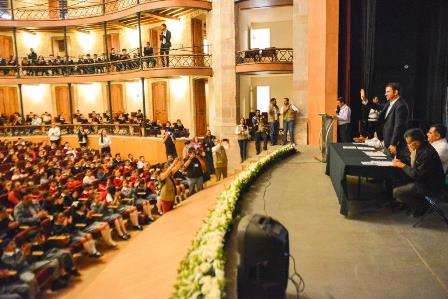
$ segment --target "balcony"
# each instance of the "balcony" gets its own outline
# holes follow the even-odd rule
[[[236,52],[236,72],[239,73],[278,73],[291,73],[293,70],[293,48],[267,48],[265,49],[254,49]]]
[[[211,10],[212,7],[211,0],[111,0],[97,4],[81,6],[60,7],[56,8],[44,7],[39,6],[31,8],[30,7],[7,9],[0,9],[0,27],[22,27],[26,21],[26,26],[44,27],[65,26],[72,26],[102,22],[124,17],[140,12],[154,10],[155,17],[167,19],[178,18],[184,13],[189,13],[193,9]]]
[[[254,9],[270,7],[288,6],[292,6],[293,4],[293,0],[235,0],[235,4],[238,8],[242,10],[247,9]]]
[[[157,55],[133,58],[124,60],[110,61],[105,61],[94,63],[75,63],[71,60],[67,63],[63,62],[57,65],[38,65],[0,66],[0,84],[38,84],[43,83],[47,84],[62,83],[83,83],[107,81],[125,80],[138,78],[153,77],[200,76],[212,76],[211,61],[211,55],[207,54],[173,54],[167,56]],[[162,58],[166,60],[168,56],[169,66],[162,65]]]

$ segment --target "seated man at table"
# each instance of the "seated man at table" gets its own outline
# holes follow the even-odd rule
[[[426,139],[422,130],[416,128],[406,131],[404,135],[410,154],[406,161],[401,161],[395,158],[392,162],[392,166],[402,169],[405,174],[410,178],[410,182],[393,189],[393,195],[398,201],[406,204],[410,210],[413,217],[418,217],[424,214],[428,208],[425,200],[425,196],[437,196],[443,188],[444,180],[444,175],[441,161],[437,152],[429,143]]]
[[[440,124],[433,124],[430,128],[427,134],[428,140],[430,143],[436,150],[441,160],[444,172],[446,174],[448,167],[448,143],[446,139],[446,135],[447,129],[444,125]]]

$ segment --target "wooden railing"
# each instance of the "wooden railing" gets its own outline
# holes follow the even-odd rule
[[[98,124],[92,123],[90,124],[58,124],[62,134],[75,134],[80,127],[84,127],[87,132],[91,134],[99,134],[102,129],[104,129],[111,135],[119,135],[142,136],[143,132],[142,126],[138,124],[120,124],[116,123],[112,124]],[[16,126],[0,126],[0,136],[23,136],[42,135],[46,135],[51,127],[51,125],[41,125],[37,126],[29,125],[18,125]]]
[[[254,49],[236,52],[236,61],[235,61],[237,65],[245,64],[262,63],[293,63],[293,48],[267,48],[265,49]]]
[[[82,6],[71,6],[56,8],[51,8],[47,7],[41,8],[32,7],[8,9],[0,9],[0,21],[15,20],[57,20],[78,19],[106,15],[122,11],[129,8],[148,2],[160,2],[160,0],[110,0],[102,3]],[[211,0],[195,0],[198,1],[211,2]]]
[[[99,134],[104,128],[109,135],[134,136],[153,136],[155,137],[163,135],[164,129],[152,125],[148,122],[144,128],[142,124],[120,124],[116,122],[114,123],[104,123],[100,124],[96,123],[80,124],[82,123],[68,124],[58,124],[62,135],[69,134],[77,134],[80,127],[83,127],[88,134]],[[51,127],[51,125],[42,124],[37,126],[33,125],[20,125],[0,126],[0,136],[6,137],[19,136],[32,136],[47,135],[48,131]],[[190,134],[189,129],[184,129],[180,130],[174,130],[174,135],[177,139],[183,137],[188,138]]]
[[[171,54],[169,55],[157,55],[140,57],[123,60],[107,61],[92,63],[77,64],[70,61],[69,62],[63,61],[57,65],[21,65],[17,66],[9,65],[0,66],[0,75],[7,76],[17,77],[17,72],[19,72],[19,77],[50,76],[93,75],[110,74],[120,72],[131,72],[133,71],[169,68],[211,68],[211,55],[207,54]],[[166,61],[168,58],[168,64]]]

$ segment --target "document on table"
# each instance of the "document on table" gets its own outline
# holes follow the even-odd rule
[[[365,151],[363,150],[370,151],[374,151],[375,149],[376,148],[369,147],[365,147],[357,146],[357,149],[361,150]]]
[[[356,146],[343,146],[343,149],[356,149]]]
[[[382,153],[384,152],[378,151],[363,151],[367,156],[372,157],[386,157],[386,154]]]
[[[371,166],[389,167],[393,166],[392,165],[392,161],[362,161],[361,163],[362,165]]]
[[[387,157],[382,157],[370,156],[371,159],[380,160],[387,160]]]

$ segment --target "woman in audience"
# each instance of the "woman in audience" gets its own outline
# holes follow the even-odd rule
[[[154,220],[151,212],[152,208],[151,204],[155,203],[157,200],[157,195],[152,192],[147,186],[146,188],[146,183],[144,179],[141,179],[138,183],[137,187],[136,187],[131,194],[130,192],[131,189],[127,181],[124,182],[123,187],[121,191],[122,195],[129,197],[129,194],[134,199],[137,206],[141,206],[144,213],[150,220]]]
[[[249,131],[248,127],[245,122],[245,118],[241,116],[240,121],[240,123],[236,126],[235,133],[237,136],[240,152],[241,163],[245,161],[247,157],[247,144],[249,136]]]
[[[120,238],[127,241],[130,237],[125,227],[124,222],[122,217],[119,213],[115,213],[113,210],[109,208],[107,203],[101,199],[101,193],[96,193],[93,197],[93,201],[90,207],[91,210],[98,214],[101,214],[101,220],[107,222],[113,222],[116,230]]]
[[[160,175],[159,176],[159,180],[161,184],[160,198],[160,202],[163,214],[167,213],[173,208],[176,195],[177,191],[175,181],[172,175],[179,170],[181,166],[181,161],[177,158],[171,163],[167,162],[164,166]]]
[[[206,178],[210,179],[210,175],[215,173],[215,172],[212,149],[215,145],[215,136],[212,135],[210,130],[207,130],[206,135],[203,140],[203,144],[202,145],[204,149],[205,153],[205,160],[207,165],[207,169]],[[208,180],[204,178],[204,182]]]
[[[73,224],[77,227],[81,228],[83,232],[87,233],[100,232],[103,240],[107,244],[112,247],[115,247],[117,244],[113,241],[109,224],[106,222],[96,221],[94,218],[95,211],[88,209],[87,204],[78,201],[75,206],[72,210]]]
[[[80,231],[73,228],[73,216],[67,216],[63,213],[58,213],[53,220],[53,224],[51,230],[51,234],[55,236],[68,236],[70,240],[70,244],[81,242],[84,248],[88,254],[92,257],[100,257],[101,253],[97,250],[96,246],[95,241],[90,233],[85,233]]]
[[[86,147],[88,142],[88,135],[87,133],[82,126],[78,129],[78,134],[77,132],[79,145],[81,147]]]
[[[112,142],[110,138],[107,135],[107,131],[104,129],[102,129],[100,134],[99,141],[99,145],[101,152],[101,156],[103,157],[106,155],[111,153],[111,151],[110,146]]]
[[[139,224],[138,217],[138,212],[136,208],[136,207],[128,205],[122,204],[121,198],[121,194],[118,192],[116,192],[116,187],[112,185],[111,185],[107,187],[107,193],[105,199],[106,204],[110,207],[116,207],[117,211],[122,215],[126,215],[125,214],[129,215],[129,218],[132,224],[134,229],[142,230],[144,228]]]

